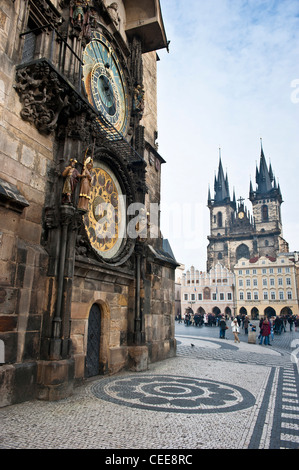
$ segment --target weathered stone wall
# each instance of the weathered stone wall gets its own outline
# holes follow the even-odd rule
[[[127,352],[127,334],[129,326],[128,323],[134,297],[132,286],[132,280],[119,277],[117,279],[110,274],[104,272],[90,271],[88,276],[82,276],[77,268],[75,272],[71,310],[71,329],[72,351],[75,361],[75,377],[79,379],[84,377],[84,364],[87,348],[87,340],[88,322],[90,310],[93,304],[97,304],[100,308],[101,312],[100,373],[114,373],[127,366],[128,361]]]
[[[134,343],[136,304],[135,293],[134,252],[129,267],[123,265],[109,269],[97,261],[90,267],[86,258],[83,268],[75,257],[76,231],[76,219],[65,224],[60,203],[62,179],[61,171],[66,159],[81,153],[85,138],[80,119],[75,112],[68,123],[70,127],[53,132],[57,122],[61,124],[67,113],[52,126],[41,127],[39,132],[34,125],[22,119],[20,111],[34,113],[34,108],[23,103],[34,95],[33,102],[51,100],[52,87],[46,97],[35,83],[41,78],[31,74],[29,66],[22,69],[25,78],[15,85],[16,68],[21,62],[24,38],[19,35],[24,32],[28,21],[28,3],[23,0],[2,0],[0,7],[0,180],[12,185],[25,201],[22,207],[0,200],[0,338],[5,344],[5,364],[0,367],[0,406],[37,397],[44,399],[58,399],[68,395],[72,388],[73,378],[80,382],[84,377],[89,313],[93,304],[97,304],[101,311],[100,373],[114,373],[125,367],[145,369],[149,360],[163,359],[174,353],[174,322],[174,269],[154,264],[156,272],[148,277],[144,286],[146,310],[144,316],[147,344]],[[141,123],[145,130],[145,141],[156,150],[157,104],[156,52],[151,52],[143,56],[145,95],[145,109]],[[124,50],[124,58],[130,53],[125,32],[125,13],[124,2],[117,0],[120,17],[119,24],[106,14],[99,20],[105,24]],[[149,191],[146,202],[160,202],[160,162],[148,165],[146,180]],[[35,58],[47,57],[53,31],[45,31],[40,39],[46,47],[36,51]],[[67,5],[62,13],[65,20],[69,18],[68,3],[55,0],[51,3],[61,12],[62,4]],[[67,231],[65,243],[66,255],[62,258],[61,241],[66,225]],[[58,317],[56,304],[59,292],[63,293]],[[32,2],[33,7],[44,9],[49,3]],[[76,51],[80,54],[82,44],[75,37]],[[41,123],[45,109],[41,106],[37,113]],[[54,74],[59,84],[67,85],[66,81]],[[59,266],[64,266],[64,273],[60,273]],[[67,22],[61,30],[67,32]],[[119,151],[114,145],[116,156]]]
[[[157,56],[156,51],[143,54],[143,80],[145,96],[145,103],[143,117],[141,121],[141,125],[145,126],[145,140],[151,144],[154,148],[155,144],[155,133],[157,130]]]
[[[280,210],[278,201],[273,201],[265,199],[265,200],[256,201],[253,205],[253,213],[256,226],[258,231],[262,231],[262,229],[266,230],[277,230],[278,227],[281,231],[280,214]],[[268,208],[268,222],[263,221],[262,216],[262,206],[265,204]]]
[[[41,135],[33,126],[22,120],[20,116],[21,106],[18,95],[14,89],[15,69],[14,64],[20,61],[22,41],[19,37],[23,24],[25,2],[4,0],[0,5],[0,142],[0,178],[9,183],[26,199],[28,205],[20,211],[4,204],[0,208],[0,338],[5,342],[5,364],[16,364],[7,371],[8,375],[5,380],[23,382],[24,392],[23,399],[27,397],[25,382],[32,383],[36,372],[36,365],[29,367],[29,362],[38,360],[40,344],[40,335],[46,288],[45,279],[47,268],[47,255],[40,245],[42,230],[41,221],[48,173],[53,157],[53,138]],[[13,401],[18,401],[19,397],[13,397]]]
[[[167,358],[175,355],[175,341],[168,338],[174,338],[175,320],[175,291],[174,278],[175,274],[174,269],[156,264],[152,264],[151,270],[152,272],[147,278],[144,284],[144,288],[141,295],[144,297],[145,331],[146,341],[149,345],[149,361],[153,362]]]

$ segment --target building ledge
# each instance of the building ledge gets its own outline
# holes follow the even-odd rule
[[[126,24],[125,29],[127,36],[130,40],[135,36],[140,37],[142,44],[142,52],[144,53],[154,51],[165,48],[168,48],[168,43],[162,17],[161,9],[159,0],[138,0],[138,7],[135,0],[124,0],[126,11]]]
[[[19,191],[16,186],[0,178],[0,206],[5,207],[14,211],[20,213],[22,212],[24,208],[29,206],[29,202],[25,199]]]

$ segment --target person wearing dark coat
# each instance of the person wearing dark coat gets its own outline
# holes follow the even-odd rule
[[[226,323],[225,318],[226,317],[222,316],[219,322],[220,332],[220,337],[221,339],[225,339],[225,333],[227,328],[226,327]]]
[[[288,322],[290,325],[290,331],[292,331],[293,323],[294,325],[294,320],[293,316],[291,316],[288,318]]]
[[[245,335],[249,334],[248,333],[248,330],[249,320],[248,316],[245,316],[243,323],[244,327]]]

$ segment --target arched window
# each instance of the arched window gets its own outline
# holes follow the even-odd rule
[[[217,217],[217,224],[218,228],[222,228],[222,213],[220,212],[218,212]]]
[[[242,244],[238,246],[236,252],[236,257],[237,261],[242,258],[250,259],[250,254],[248,246],[244,244]]]
[[[230,317],[231,317],[231,309],[228,307],[226,307],[225,310],[225,314]]]
[[[208,287],[205,287],[203,292],[204,296],[204,300],[209,300],[211,299],[211,295],[210,290]]]
[[[261,209],[262,213],[262,221],[267,221],[269,220],[268,215],[268,207],[267,205],[263,205]]]

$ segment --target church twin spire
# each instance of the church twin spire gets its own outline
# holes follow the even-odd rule
[[[261,142],[261,150],[260,163],[259,170],[256,166],[256,191],[253,190],[252,182],[250,182],[250,186],[249,197],[251,201],[254,199],[259,198],[257,199],[268,197],[277,197],[282,203],[282,197],[279,184],[277,185],[275,177],[273,172],[271,162],[268,169],[263,149],[262,140]]]
[[[230,198],[230,194],[228,178],[227,173],[224,177],[224,174],[221,157],[221,152],[219,148],[219,162],[218,173],[217,178],[215,174],[214,183],[214,199],[212,200],[211,196],[210,187],[208,194],[208,205],[212,203],[229,203],[233,202],[235,205],[235,195],[234,193],[232,202]]]
[[[249,198],[251,201],[256,198],[276,196],[282,201],[282,198],[279,184],[277,185],[273,172],[271,162],[268,168],[263,149],[262,140],[261,143],[261,153],[259,170],[256,166],[256,191],[253,190],[252,182],[250,180]],[[231,201],[230,197],[228,177],[224,175],[220,151],[219,152],[219,159],[218,176],[215,175],[214,184],[214,199],[211,198],[211,192],[209,187],[208,196],[208,207],[212,204],[227,203],[231,203],[236,204],[235,193],[233,195],[233,200]]]

